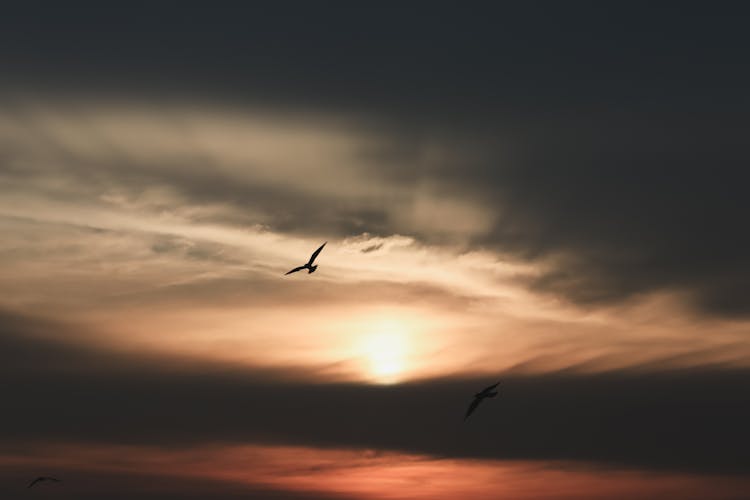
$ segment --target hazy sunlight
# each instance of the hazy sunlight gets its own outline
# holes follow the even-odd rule
[[[377,321],[364,337],[362,344],[362,354],[367,362],[366,372],[376,383],[387,384],[398,382],[406,367],[406,356],[408,348],[408,339],[410,332],[406,324],[397,320],[388,319]]]

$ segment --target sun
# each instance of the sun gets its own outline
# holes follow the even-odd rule
[[[403,323],[391,320],[381,320],[376,322],[364,338],[362,344],[362,352],[367,364],[366,372],[376,383],[387,384],[398,382],[406,367],[406,362],[409,332],[407,327]]]

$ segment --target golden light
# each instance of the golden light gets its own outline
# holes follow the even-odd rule
[[[366,372],[376,383],[387,384],[398,382],[407,366],[407,360],[408,342],[410,333],[407,325],[401,321],[390,319],[376,321],[364,336],[361,346],[362,354],[367,363]]]

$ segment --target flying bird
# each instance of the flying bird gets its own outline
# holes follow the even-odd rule
[[[47,481],[48,482],[61,482],[61,480],[57,479],[58,478],[41,476],[35,479],[29,484],[27,488],[30,488],[39,483]]]
[[[480,392],[474,395],[474,398],[470,405],[464,418],[465,421],[476,409],[483,399],[488,398],[492,398],[498,395],[498,391],[494,389],[501,383],[499,382],[484,389]]]
[[[327,242],[326,242],[318,248],[311,256],[308,262],[302,266],[297,267],[284,274],[286,275],[297,272],[304,269],[308,269],[308,274],[315,272],[318,266],[313,264],[314,261],[323,248]]]

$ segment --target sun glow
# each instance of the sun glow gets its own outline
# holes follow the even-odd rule
[[[406,368],[406,362],[409,332],[407,327],[404,323],[394,320],[381,320],[376,322],[363,339],[362,352],[367,362],[367,371],[369,376],[378,383],[385,384],[395,383],[400,380],[400,376]]]

